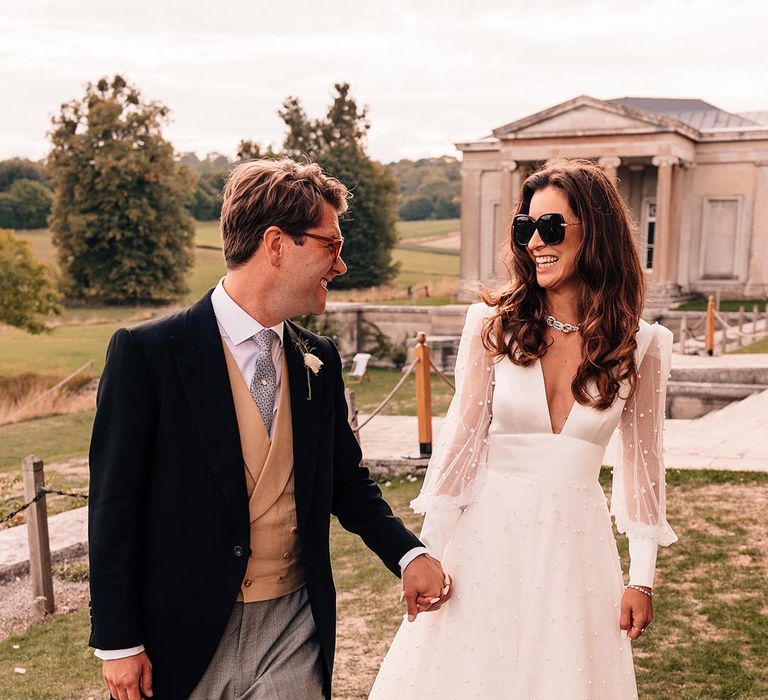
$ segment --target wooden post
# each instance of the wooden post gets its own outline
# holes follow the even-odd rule
[[[418,360],[416,367],[416,390],[418,425],[420,456],[424,458],[429,457],[432,452],[432,426],[431,403],[431,370],[429,349],[426,343],[426,336],[425,332],[418,332],[417,337],[417,343],[415,347],[415,356]]]
[[[767,336],[768,334],[768,303],[767,302],[764,309],[765,323],[765,327],[764,332]]]
[[[753,304],[752,323],[752,331],[751,342],[755,342],[759,339],[758,332],[759,308],[757,304]]]
[[[29,559],[34,598],[45,598],[44,609],[49,613],[53,613],[55,609],[47,515],[46,497],[45,496],[28,508],[26,517],[29,543]],[[25,502],[33,499],[44,484],[44,465],[42,459],[34,455],[30,455],[23,460],[22,469]]]
[[[351,389],[345,387],[345,395],[348,411],[348,422],[356,438],[359,445],[361,445],[360,432],[358,425],[358,410],[356,405],[355,394]]]
[[[745,317],[745,309],[743,305],[740,305],[738,309],[738,330],[739,334],[738,339],[738,345],[741,346],[745,345],[744,327]]]
[[[713,295],[710,295],[708,299],[706,322],[706,351],[709,356],[714,356],[715,338],[715,299]]]
[[[686,346],[688,338],[688,332],[687,319],[684,315],[681,319],[680,330],[680,340],[681,354],[685,354],[686,350]]]

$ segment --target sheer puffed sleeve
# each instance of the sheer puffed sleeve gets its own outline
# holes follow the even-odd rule
[[[639,364],[636,392],[626,403],[620,421],[621,447],[614,467],[611,509],[618,531],[628,534],[630,547],[630,582],[638,585],[653,586],[657,545],[666,546],[676,541],[677,537],[666,520],[666,489],[663,453],[663,426],[665,414],[666,392],[671,362],[672,332],[655,323],[652,327],[646,326],[638,337],[638,351],[643,344],[647,346]],[[642,335],[650,336],[649,340],[642,342]]]
[[[437,444],[430,460],[420,495],[410,503],[416,513],[426,513],[421,538],[433,556],[441,558],[446,544],[463,509],[475,500],[482,484],[488,429],[490,423],[493,382],[493,368],[490,356],[482,344],[481,333],[485,321],[494,311],[482,302],[469,307],[460,341],[455,370],[456,391],[447,413]]]

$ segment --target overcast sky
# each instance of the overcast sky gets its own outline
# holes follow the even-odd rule
[[[118,72],[138,86],[145,98],[159,100],[171,109],[172,121],[165,133],[178,151],[221,152],[232,156],[241,137],[280,146],[284,127],[276,113],[286,96],[298,95],[310,117],[325,113],[335,82],[349,82],[358,102],[369,106],[372,125],[368,150],[382,161],[455,153],[454,142],[484,136],[497,126],[584,93],[602,99],[625,96],[695,97],[734,112],[768,109],[768,3],[763,0],[596,0],[530,0],[405,1],[225,0],[210,2],[163,0],[112,3],[107,0],[0,0],[0,158],[19,156],[41,158],[48,151],[46,132],[61,103],[82,95],[84,83]]]

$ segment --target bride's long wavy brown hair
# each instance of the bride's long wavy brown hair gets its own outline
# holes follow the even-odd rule
[[[528,214],[533,193],[550,186],[560,189],[567,197],[570,207],[582,225],[583,240],[576,258],[576,273],[582,283],[578,307],[583,345],[583,358],[573,380],[572,391],[577,402],[601,410],[610,408],[619,393],[622,382],[628,382],[630,395],[636,390],[637,370],[634,355],[636,348],[636,334],[644,303],[644,277],[632,232],[632,217],[615,186],[599,167],[588,161],[565,161],[544,168],[530,175],[523,184],[520,201],[515,213]],[[509,246],[504,255],[512,280],[510,286],[496,293],[485,291],[480,295],[487,304],[497,307],[497,313],[488,320],[481,335],[485,346],[495,357],[508,356],[514,364],[526,367],[545,355],[548,347],[545,335],[546,290],[538,285],[534,263],[526,251],[515,245],[510,231]],[[505,333],[511,333],[509,341],[505,341]]]

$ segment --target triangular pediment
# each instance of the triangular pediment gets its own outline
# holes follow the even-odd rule
[[[637,133],[647,133],[677,131],[693,138],[698,136],[694,129],[678,120],[637,109],[632,109],[586,96],[581,96],[503,126],[493,131],[493,136],[500,139],[519,138],[544,138],[554,136]]]

